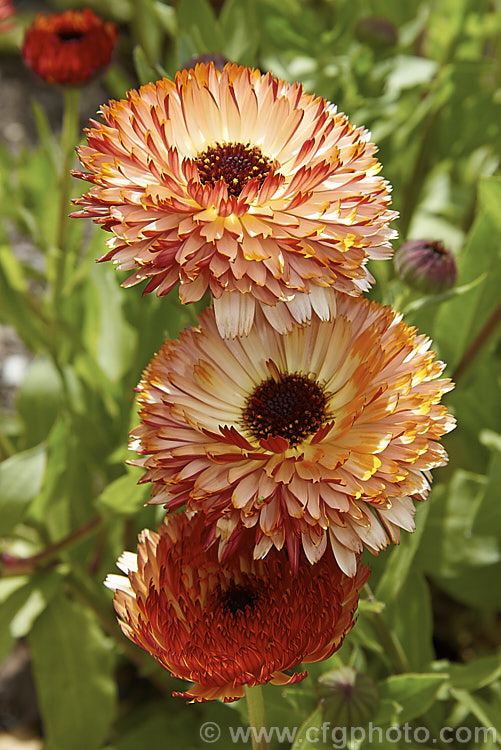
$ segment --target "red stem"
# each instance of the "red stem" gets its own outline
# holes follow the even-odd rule
[[[452,375],[452,379],[457,382],[464,372],[474,359],[478,352],[495,329],[498,324],[501,320],[501,302],[495,309],[466,351]]]
[[[53,557],[59,552],[72,544],[76,541],[86,536],[99,526],[102,521],[102,517],[97,515],[72,532],[66,537],[50,546],[38,553],[29,557],[22,558],[6,553],[0,554],[0,559],[3,569],[2,571],[4,575],[21,575],[33,572],[37,566]]]

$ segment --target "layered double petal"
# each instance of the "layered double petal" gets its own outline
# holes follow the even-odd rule
[[[72,215],[92,218],[112,234],[108,251],[100,260],[113,260],[119,269],[133,271],[125,286],[149,279],[144,291],[164,295],[179,284],[179,297],[185,303],[199,300],[207,290],[213,295],[219,333],[226,337],[248,334],[257,308],[262,308],[270,323],[282,333],[315,317],[328,321],[334,312],[332,288],[354,295],[368,289],[373,279],[366,267],[368,258],[389,258],[394,232],[388,226],[395,213],[389,210],[389,186],[381,176],[370,134],[362,127],[355,128],[337,108],[323,99],[306,93],[300,84],[290,84],[253,69],[227,64],[221,72],[212,65],[198,64],[195,69],[179,71],[174,81],[164,79],[128,93],[126,100],[113,101],[101,108],[103,123],[91,122],[86,144],[77,151],[86,171],[75,174],[93,185],[76,203],[83,208]]]
[[[219,563],[215,546],[205,551],[206,535],[205,519],[199,514],[190,519],[186,514],[176,514],[167,517],[157,533],[146,530],[141,533],[136,554],[125,552],[117,563],[126,576],[110,575],[105,583],[115,591],[115,606],[123,633],[151,655],[175,676],[196,683],[188,691],[176,694],[195,702],[219,698],[228,703],[244,696],[244,688],[269,682],[281,685],[299,682],[307,673],[285,674],[283,670],[327,658],[340,647],[345,634],[352,628],[360,590],[367,580],[369,571],[358,564],[356,577],[350,578],[342,573],[331,557],[312,566],[302,556],[296,575],[291,571],[285,552],[273,552],[264,560],[253,560],[248,545],[243,542],[238,553],[224,564]]]
[[[447,455],[439,439],[456,424],[439,400],[452,386],[450,379],[438,379],[445,367],[430,350],[430,340],[407,325],[390,308],[362,299],[336,294],[337,316],[330,322],[315,321],[281,335],[259,315],[246,338],[220,339],[213,311],[202,313],[199,327],[184,331],[178,342],[166,342],[145,371],[137,390],[141,424],[131,433],[131,448],[142,456],[133,462],[145,469],[142,482],[152,482],[153,501],[173,510],[182,507],[205,513],[223,557],[237,548],[244,530],[253,529],[255,558],[265,557],[272,548],[286,547],[292,567],[297,567],[301,546],[312,564],[321,558],[330,544],[340,567],[351,576],[356,573],[356,560],[364,545],[375,553],[390,541],[399,542],[400,528],[413,531],[414,500],[425,500],[430,487],[430,469],[446,464]]]

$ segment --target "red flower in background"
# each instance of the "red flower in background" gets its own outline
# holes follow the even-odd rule
[[[196,702],[220,698],[226,703],[244,696],[244,687],[268,683],[283,685],[299,682],[307,673],[288,675],[282,671],[299,665],[326,659],[340,647],[345,635],[352,627],[359,594],[369,575],[369,570],[358,562],[356,576],[348,577],[338,567],[330,554],[313,566],[301,555],[297,575],[292,572],[285,552],[272,551],[264,560],[253,560],[251,547],[244,538],[235,556],[224,563],[219,563],[216,546],[204,550],[206,539],[204,515],[174,514],[166,518],[158,533],[145,530],[140,535],[137,555],[126,551],[117,563],[127,576],[109,575],[105,584],[115,591],[115,606],[124,634],[151,655],[176,677],[197,683],[188,691],[176,694]]]
[[[114,23],[104,21],[89,9],[78,11],[69,10],[62,13],[46,16],[39,14],[26,32],[22,50],[23,59],[28,67],[39,77],[51,84],[80,85],[90,80],[99,70],[108,66],[117,40],[118,30]]]
[[[15,15],[16,11],[12,4],[11,0],[0,0],[0,33],[5,33],[13,28],[13,23],[6,23],[7,19]]]

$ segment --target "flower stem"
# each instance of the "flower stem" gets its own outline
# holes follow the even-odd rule
[[[261,684],[253,687],[245,687],[245,692],[247,704],[249,723],[251,728],[252,746],[253,750],[267,750],[268,746],[267,738],[262,735],[265,733],[266,726],[265,709]]]
[[[61,139],[61,151],[62,155],[61,162],[59,208],[58,224],[56,237],[57,255],[53,293],[53,301],[57,311],[63,290],[68,250],[66,246],[69,208],[70,201],[72,177],[70,171],[74,148],[77,140],[79,117],[79,89],[67,87],[64,91],[64,106]]]
[[[367,615],[374,632],[388,659],[395,674],[405,673],[409,671],[409,664],[404,650],[400,641],[394,632],[390,630],[382,614],[378,612],[372,612]],[[376,600],[370,587],[366,584],[363,591],[371,602]]]
[[[458,379],[462,376],[464,372],[474,359],[478,352],[501,321],[501,302],[495,309],[468,348],[462,358],[452,375],[452,379],[457,383]]]

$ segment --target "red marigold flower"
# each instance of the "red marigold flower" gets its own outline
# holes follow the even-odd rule
[[[6,21],[17,13],[11,1],[12,0],[0,0],[0,33],[4,33],[9,31],[13,28],[13,24]]]
[[[412,287],[420,291],[437,294],[449,290],[455,284],[458,274],[456,262],[453,254],[444,246],[443,242],[439,240],[420,239],[408,241],[401,246],[395,255],[394,264],[398,275]]]
[[[142,482],[153,482],[153,502],[173,510],[182,506],[207,513],[222,547],[232,550],[245,526],[255,528],[255,558],[264,557],[271,548],[286,545],[293,567],[301,545],[312,564],[322,556],[329,540],[340,568],[350,575],[356,572],[356,557],[365,544],[373,553],[399,539],[400,528],[413,531],[413,499],[424,500],[429,492],[430,469],[446,464],[447,454],[438,441],[455,423],[439,400],[453,385],[449,379],[436,380],[445,367],[429,349],[431,341],[406,324],[391,309],[365,299],[338,294],[338,313],[331,323],[315,320],[307,327],[295,327],[289,334],[278,334],[260,315],[247,337],[223,340],[219,336],[212,310],[201,314],[200,327],[184,331],[177,342],[166,342],[145,371],[137,390],[142,424],[131,432],[131,448],[144,456],[131,462],[146,469]]]
[[[79,11],[69,10],[62,13],[46,16],[40,13],[26,32],[22,50],[23,59],[35,74],[50,84],[79,85],[86,83],[101,69],[109,65],[118,35],[118,30],[114,23],[104,21],[89,9]]]
[[[190,519],[184,514],[175,514],[167,517],[157,533],[145,529],[140,535],[137,555],[126,551],[117,564],[128,576],[109,575],[105,583],[115,591],[115,606],[123,633],[151,655],[177,678],[194,681],[195,686],[185,692],[175,693],[195,703],[218,698],[228,703],[243,696],[245,687],[271,682],[280,685],[295,683],[303,679],[307,673],[285,674],[283,670],[325,659],[340,647],[345,635],[352,627],[359,594],[369,575],[368,568],[357,565],[356,577],[351,578],[343,574],[332,558],[325,557],[313,567],[301,556],[296,576],[290,568],[285,552],[274,551],[264,560],[253,560],[249,545],[243,544],[235,558],[220,564],[215,546],[205,549],[206,529],[202,513]]]
[[[75,202],[84,208],[72,216],[91,217],[114,235],[108,242],[109,252],[99,260],[113,260],[119,269],[134,271],[123,285],[130,286],[149,278],[145,291],[165,295],[178,284],[182,303],[198,301],[208,289],[213,296],[217,324],[222,336],[245,335],[250,330],[257,304],[273,326],[282,332],[310,320],[312,315],[328,321],[334,312],[332,288],[355,295],[368,289],[373,279],[366,266],[368,258],[390,258],[389,239],[396,235],[387,225],[397,215],[389,209],[389,184],[380,177],[375,147],[364,127],[355,128],[335,106],[306,92],[299,83],[291,84],[231,63],[220,72],[210,63],[177,73],[174,82],[164,79],[128,93],[127,100],[113,101],[101,108],[104,124],[93,121],[86,132],[88,145],[79,148],[79,159],[87,171],[74,174],[92,183],[91,190]]]

